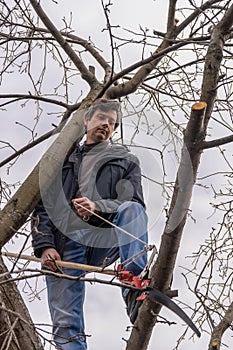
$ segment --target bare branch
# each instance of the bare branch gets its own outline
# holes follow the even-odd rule
[[[99,53],[98,51],[91,42],[84,39],[72,33],[70,33],[62,30],[61,29],[60,34],[69,40],[66,40],[70,43],[76,44],[81,46],[91,54],[104,70],[108,70],[109,68],[111,71],[111,67],[104,59]],[[42,41],[51,40],[56,40],[56,38],[50,37],[48,38],[43,36],[39,37],[40,38],[34,36],[32,37],[26,37],[22,38],[20,37],[18,38],[14,36],[13,37],[5,34],[6,33],[1,33],[0,36],[2,36],[6,37],[10,40],[22,41],[27,40],[25,41],[32,40],[44,40]],[[47,29],[36,26],[30,26],[23,24],[15,23],[13,22],[10,24],[20,27],[28,29],[32,32],[35,33],[37,32],[42,33],[49,33],[51,32]]]
[[[233,135],[228,135],[230,136],[222,137],[220,138],[215,140],[209,141],[204,141],[200,144],[200,148],[203,149],[208,149],[222,145],[227,144],[233,142]]]
[[[102,5],[107,22],[107,29],[109,33],[110,40],[111,46],[110,44],[111,49],[112,67],[107,67],[104,81],[106,82],[108,81],[112,81],[113,76],[114,72],[115,63],[114,48],[112,31],[109,17],[108,12],[109,12],[109,8],[112,4],[109,3],[109,4],[104,5],[104,4],[103,0],[101,0]]]
[[[173,43],[168,39],[175,39],[180,32],[185,28],[203,11],[208,8],[214,3],[220,0],[211,0],[202,5],[199,9],[193,12],[191,16],[184,21],[181,25],[174,30],[168,33],[167,34],[158,49],[149,58],[144,60],[144,61],[134,65],[122,71],[120,75],[116,74],[114,77],[114,81],[120,78],[124,75],[127,74],[137,68],[142,67],[127,84],[119,85],[116,87],[112,87],[108,92],[108,96],[111,98],[115,98],[115,96],[119,96],[119,90],[121,90],[121,96],[126,95],[135,91],[145,79],[155,68],[162,57],[167,53],[174,50],[168,47]],[[174,2],[171,2],[169,16],[168,25],[171,26],[172,18],[174,18],[174,13],[175,9],[173,5]],[[173,45],[177,48],[186,45],[188,41]],[[110,85],[110,83],[105,85],[104,91],[106,91]]]
[[[112,84],[112,82],[107,83],[103,89],[103,92],[107,91],[107,96],[110,98],[114,98],[119,97],[135,92],[138,87],[145,79],[151,72],[155,67],[157,62],[165,55],[170,52],[174,51],[181,47],[189,44],[189,42],[184,41],[177,44],[171,47],[167,47],[165,40],[161,46],[157,53],[152,54],[151,56],[128,67],[124,69],[120,72],[115,74],[113,80],[115,81],[123,77],[127,74],[133,71],[137,68],[142,67],[134,76],[130,81],[124,84],[119,84],[118,86],[112,87],[108,90],[108,89]]]
[[[44,97],[42,96],[38,96],[30,94],[29,95],[23,94],[0,94],[0,99],[14,99],[1,104],[0,107],[0,108],[4,107],[9,104],[14,103],[14,102],[26,99],[29,100],[34,100],[43,102],[57,105],[63,107],[67,109],[70,109],[70,106],[64,102],[49,98]]]
[[[209,8],[211,8],[214,4],[219,3],[222,1],[220,0],[209,0],[204,3],[199,7],[195,8],[197,9],[193,11],[191,15],[186,18],[185,19],[178,27],[177,25],[176,31],[177,35],[180,33],[191,23],[201,14],[206,10]]]
[[[42,8],[37,0],[30,0],[31,3],[36,12],[44,24],[51,33],[55,38],[70,58],[81,73],[83,79],[92,87],[98,83],[94,76],[93,75],[86,67],[71,47],[54,25],[50,20]]]
[[[212,31],[210,44],[208,50],[205,61],[204,73],[204,78],[202,84],[202,93],[200,99],[207,103],[207,108],[205,120],[205,124],[206,126],[211,116],[216,97],[217,92],[217,88],[219,77],[219,73],[223,56],[223,49],[226,37],[225,36],[228,31],[233,24],[233,4],[228,10],[216,27]]]
[[[171,37],[172,32],[173,32],[176,25],[175,19],[176,7],[177,0],[170,0],[169,3],[168,17],[167,22],[167,36],[170,37]]]

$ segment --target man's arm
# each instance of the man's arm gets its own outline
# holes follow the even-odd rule
[[[54,227],[53,224],[48,215],[43,205],[42,201],[41,200],[35,209],[32,215],[31,225],[32,241],[32,245],[34,250],[35,256],[40,258],[42,255],[43,249],[48,248],[54,248],[55,250],[54,237],[53,231]]]
[[[141,182],[141,171],[138,158],[130,153],[130,160],[127,165],[127,168],[124,173],[122,177],[117,180],[116,185],[117,198],[113,199],[102,199],[95,201],[96,206],[98,211],[105,213],[112,213],[117,212],[119,206],[125,202],[130,201],[134,201],[140,203],[144,208],[145,206],[143,194]]]
[[[139,203],[144,207],[145,207],[141,182],[141,171],[137,157],[131,154],[124,173],[120,178],[114,179],[115,186],[116,186],[115,190],[117,193],[117,198],[101,199],[92,201],[88,198],[85,197],[73,199],[73,203],[79,215],[84,216],[90,216],[90,212],[88,210],[99,213],[101,216],[101,213],[116,213],[119,206],[125,202],[130,201],[135,201]],[[86,210],[80,207],[79,204],[86,208]],[[103,180],[103,186],[105,181]]]

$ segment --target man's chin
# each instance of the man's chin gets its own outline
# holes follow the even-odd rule
[[[98,132],[98,131],[94,133],[90,136],[86,138],[89,140],[89,144],[91,141],[91,143],[98,142],[103,142],[108,141],[110,137],[109,136],[108,134],[100,132]]]
[[[97,139],[99,139],[99,141],[107,141],[109,138],[107,134],[106,136],[106,133],[101,132],[97,132],[95,136],[96,136]]]

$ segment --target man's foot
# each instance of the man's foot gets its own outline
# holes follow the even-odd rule
[[[141,292],[140,291],[136,291],[130,290],[127,295],[125,302],[126,302],[126,310],[132,324],[134,324],[136,320],[138,313],[139,308],[142,304],[143,300],[136,300],[141,294]]]

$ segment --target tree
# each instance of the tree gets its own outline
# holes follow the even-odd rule
[[[205,179],[196,179],[202,159],[206,153],[219,151],[225,163],[221,172],[226,184],[217,188],[213,182],[208,184],[213,190],[210,199],[215,210],[222,214],[222,221],[212,232],[193,257],[193,269],[187,269],[185,276],[189,288],[193,290],[196,300],[194,317],[200,328],[209,334],[209,349],[220,349],[223,334],[231,330],[233,318],[233,308],[231,300],[232,278],[229,261],[232,256],[232,190],[231,186],[232,170],[227,145],[233,141],[231,122],[232,112],[231,72],[233,9],[232,1],[188,1],[188,5],[180,1],[169,1],[165,32],[140,25],[139,30],[125,30],[112,22],[115,3],[101,1],[102,9],[106,23],[102,32],[110,43],[110,59],[106,47],[101,47],[103,53],[97,48],[101,43],[93,43],[91,37],[85,39],[73,33],[71,21],[63,18],[64,28],[58,31],[55,16],[47,16],[45,8],[57,9],[54,0],[46,5],[35,0],[1,1],[1,14],[2,62],[1,83],[7,87],[9,77],[16,79],[18,73],[23,80],[22,93],[12,91],[0,95],[2,111],[12,107],[30,107],[35,111],[34,124],[24,126],[31,132],[31,141],[21,149],[12,153],[1,162],[1,166],[7,166],[9,171],[14,171],[13,162],[19,157],[15,165],[35,146],[53,135],[58,134],[54,142],[25,180],[11,196],[9,184],[2,182],[2,196],[8,200],[0,216],[0,247],[4,246],[22,228],[40,197],[40,191],[46,191],[53,177],[75,140],[83,138],[82,112],[98,97],[121,99],[128,114],[133,116],[134,130],[131,136],[131,147],[135,149],[138,131],[143,135],[143,147],[150,149],[145,135],[153,136],[158,128],[163,136],[167,132],[167,142],[154,150],[159,154],[163,171],[162,193],[165,199],[164,210],[164,227],[157,259],[151,270],[151,285],[164,292],[170,290],[172,278],[176,273],[176,262],[187,219],[191,217],[190,204],[195,183],[205,187]],[[161,305],[145,300],[126,346],[126,350],[147,349],[152,331],[157,323]],[[168,180],[169,169],[164,157],[166,152],[178,153],[180,140],[183,142],[176,179]],[[37,138],[36,129],[46,112],[55,113],[56,118],[51,116],[53,129],[49,130],[50,121],[44,134]],[[14,330],[15,316],[12,320],[6,309],[15,310],[6,304],[3,315],[10,321],[4,319],[1,344],[4,344],[7,326]],[[60,81],[54,81],[53,91],[46,88],[50,70],[56,65]],[[127,119],[122,128],[120,138],[125,143],[127,130]],[[14,148],[12,142],[1,140],[2,144],[10,149]],[[217,163],[209,176],[213,178],[218,171]],[[151,111],[156,111],[160,121],[155,120],[155,113],[151,118]],[[193,289],[189,277],[197,283]],[[135,46],[135,56],[129,55]],[[37,58],[41,57],[39,71]],[[8,349],[14,349],[13,340]],[[42,346],[37,338],[38,349]],[[5,290],[0,289],[4,299]],[[32,349],[27,344],[23,349]],[[25,314],[28,324],[33,324],[29,320]],[[152,5],[158,10],[156,2]],[[54,120],[60,120],[56,126]]]

